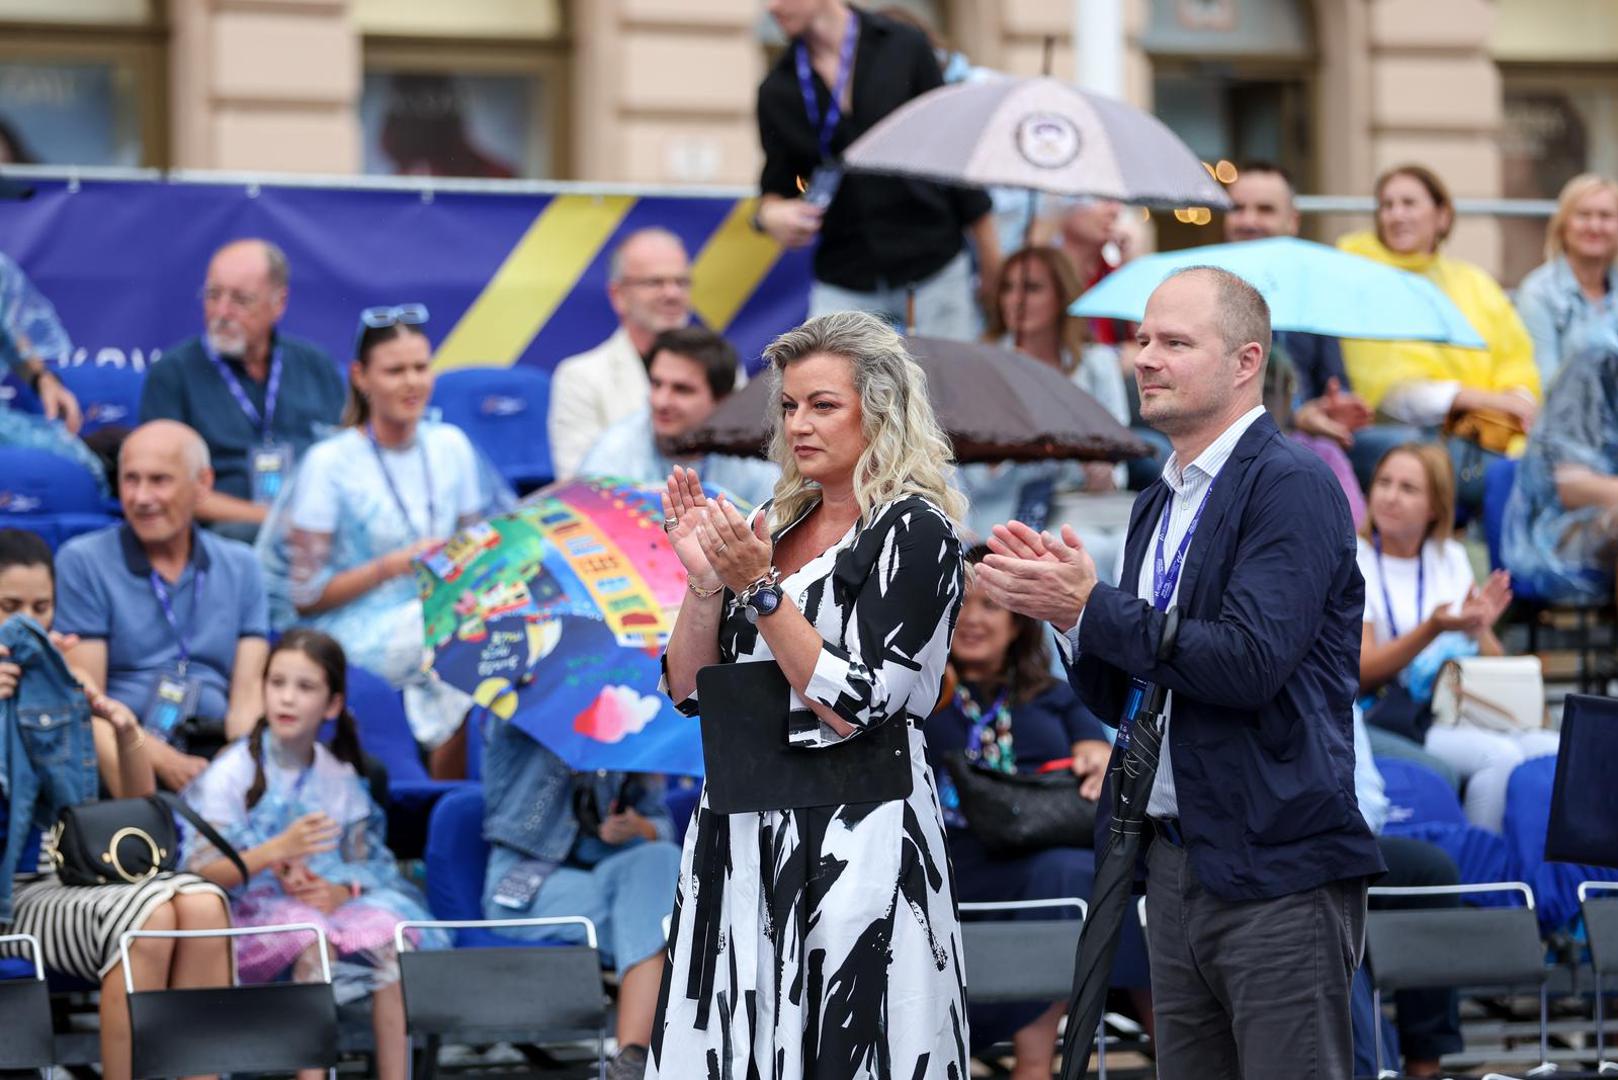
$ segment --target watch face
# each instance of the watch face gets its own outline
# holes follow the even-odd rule
[[[781,592],[779,588],[772,587],[760,590],[752,599],[751,604],[760,615],[769,615],[777,609],[781,601]]]

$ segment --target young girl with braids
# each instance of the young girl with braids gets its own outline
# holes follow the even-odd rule
[[[393,930],[400,920],[429,917],[419,892],[404,879],[384,841],[384,817],[358,772],[360,752],[354,721],[345,704],[346,659],[338,642],[318,630],[293,629],[283,637],[268,656],[264,689],[266,714],[247,737],[226,748],[185,793],[191,804],[237,848],[253,877],[231,903],[234,922],[240,926],[311,922],[324,927],[332,956],[335,995],[340,1004],[371,994],[377,1049],[377,1075],[387,1080],[405,1076],[408,1049]],[[292,969],[296,978],[316,978],[320,961],[306,934],[240,938],[236,949],[241,982],[267,982]],[[189,838],[188,864],[204,877],[231,889],[241,885],[236,867],[195,834]],[[447,946],[447,939],[438,933],[411,935],[417,945]],[[329,748],[318,740],[325,722],[334,720],[336,733]]]

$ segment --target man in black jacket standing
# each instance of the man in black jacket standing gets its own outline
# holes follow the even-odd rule
[[[769,11],[791,42],[758,89],[758,117],[764,160],[754,226],[788,248],[805,247],[818,239],[809,317],[849,308],[879,314],[903,328],[908,294],[914,292],[917,330],[936,336],[969,339],[979,334],[964,234],[969,231],[977,247],[981,280],[992,283],[1001,261],[988,197],[981,190],[871,174],[844,174],[838,157],[856,138],[905,102],[943,84],[937,58],[922,32],[836,0],[771,0]]]

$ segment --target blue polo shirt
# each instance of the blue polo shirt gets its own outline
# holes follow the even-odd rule
[[[76,537],[63,545],[56,555],[57,604],[55,630],[107,643],[107,693],[139,713],[145,708],[159,675],[179,661],[179,646],[150,582],[151,564],[127,523]],[[259,563],[250,546],[193,528],[191,559],[176,582],[169,582],[171,604],[190,651],[189,671],[201,682],[198,716],[223,720],[228,710],[229,686],[237,645],[241,638],[264,638],[268,631],[267,603]],[[202,594],[197,596],[196,585],[199,570],[203,576]]]
[[[243,500],[252,497],[247,457],[250,449],[263,441],[260,425],[245,413],[208,356],[200,338],[193,337],[166,351],[145,375],[140,406],[140,420],[173,419],[196,429],[209,447],[217,490]],[[290,444],[298,458],[317,439],[325,436],[340,420],[346,393],[342,378],[329,355],[313,343],[277,331],[271,344],[282,351],[283,370],[271,430],[274,439]],[[265,408],[266,384],[249,379],[239,360],[224,360],[261,417]]]

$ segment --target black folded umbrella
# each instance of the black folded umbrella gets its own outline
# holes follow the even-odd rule
[[[1146,809],[1159,764],[1167,689],[1155,683],[1134,686],[1125,707],[1119,731],[1128,731],[1128,744],[1115,754],[1111,772],[1112,820],[1103,848],[1098,855],[1088,913],[1077,948],[1074,983],[1064,1036],[1062,1080],[1079,1080],[1087,1071],[1096,1032],[1101,1020],[1124,915],[1130,905],[1142,831],[1146,826]],[[1157,653],[1162,662],[1171,656],[1179,625],[1179,608],[1169,609]]]
[[[927,375],[929,395],[941,425],[953,443],[957,462],[1029,461],[1055,458],[1097,461],[1122,461],[1152,453],[1149,447],[1114,418],[1099,402],[1054,368],[1018,351],[991,345],[912,336],[905,343]],[[768,415],[776,403],[770,399],[767,379],[758,377],[719,406],[703,426],[683,439],[677,449],[684,453],[712,452],[763,457]]]

